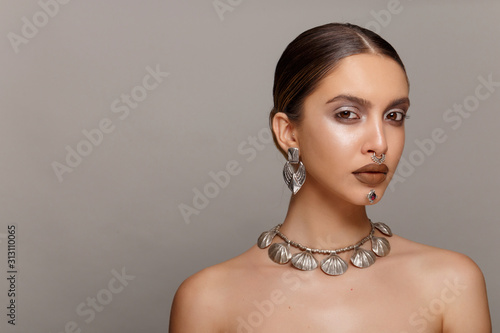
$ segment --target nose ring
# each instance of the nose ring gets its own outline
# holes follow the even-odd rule
[[[371,157],[373,161],[374,163],[375,161],[375,163],[380,165],[381,164],[385,161],[385,155],[386,154],[382,153],[380,158],[377,157],[375,152],[374,152],[372,157]]]

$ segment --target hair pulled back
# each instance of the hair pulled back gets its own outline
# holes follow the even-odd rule
[[[278,61],[275,72],[273,90],[273,97],[274,105],[269,115],[270,125],[272,130],[272,120],[277,112],[284,112],[292,122],[297,123],[301,122],[303,104],[306,97],[312,93],[319,83],[338,63],[341,59],[353,55],[365,53],[380,54],[388,57],[396,61],[406,73],[404,65],[396,51],[390,44],[377,34],[367,29],[348,23],[330,23],[307,30],[294,39],[286,48]],[[287,156],[277,142],[275,133],[272,131],[275,144],[285,157]]]

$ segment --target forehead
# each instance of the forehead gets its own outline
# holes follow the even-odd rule
[[[343,58],[337,65],[326,77],[321,80],[318,86],[312,94],[306,98],[305,103],[325,103],[329,100],[337,95],[343,94],[350,95],[365,99],[375,105],[387,103],[395,99],[407,97],[409,92],[407,79],[405,73],[399,64],[391,58],[377,54],[360,54]]]

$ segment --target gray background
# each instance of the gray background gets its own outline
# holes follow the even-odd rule
[[[407,123],[407,140],[403,158],[408,164],[399,171],[405,182],[394,183],[380,204],[369,209],[370,218],[387,222],[397,234],[416,241],[465,253],[476,261],[486,276],[492,317],[500,314],[499,272],[496,244],[500,234],[498,219],[500,86],[466,113],[459,125],[444,118],[454,104],[472,103],[481,77],[500,81],[498,33],[500,8],[498,1],[420,1],[402,0],[393,8],[394,1],[270,1],[220,0],[232,9],[218,15],[212,1],[70,1],[45,21],[38,1],[0,0],[1,50],[0,97],[1,109],[0,133],[1,169],[0,268],[6,275],[7,225],[17,224],[18,277],[17,326],[8,325],[3,309],[0,322],[1,332],[63,332],[66,324],[72,321],[84,332],[167,332],[171,301],[178,286],[185,278],[205,267],[233,257],[253,245],[259,233],[283,220],[290,195],[280,176],[284,160],[266,134],[268,112],[272,106],[271,90],[275,65],[286,45],[302,31],[327,22],[350,22],[375,29],[397,49],[405,63],[411,83],[411,118]],[[65,165],[66,145],[75,149],[85,137],[82,131],[94,129],[106,117],[114,127],[70,173],[64,173],[60,182],[51,165],[54,161]],[[132,91],[139,95],[147,67],[170,73],[123,119],[111,109],[113,101]],[[34,14],[40,25],[37,33],[15,49],[8,37],[10,32],[22,37],[23,16],[32,22]],[[224,188],[214,188],[210,172],[219,173],[234,159],[241,170]],[[97,295],[108,303],[88,322],[75,311],[80,304]],[[180,214],[181,204],[192,206],[196,190],[204,191],[205,186],[211,194],[207,205],[187,219]],[[135,277],[109,300],[108,282],[113,281],[112,269]],[[415,141],[428,142],[437,127],[445,133],[446,141],[421,148]],[[0,308],[7,307],[7,280],[0,280]]]

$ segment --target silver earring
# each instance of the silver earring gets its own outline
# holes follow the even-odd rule
[[[380,158],[377,157],[375,152],[374,152],[371,158],[372,158],[373,162],[375,162],[375,163],[380,165],[381,164],[385,161],[385,155],[386,154],[382,153]]]
[[[288,161],[285,163],[283,171],[283,177],[285,182],[294,195],[299,191],[301,187],[304,183],[306,178],[306,174],[305,167],[302,162],[299,161],[299,149],[293,147],[288,149]],[[296,172],[291,164],[295,165],[299,165]]]

